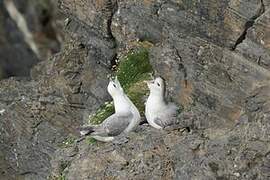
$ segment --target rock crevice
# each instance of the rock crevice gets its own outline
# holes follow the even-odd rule
[[[257,19],[263,15],[265,11],[265,6],[263,0],[260,0],[260,5],[258,9],[257,10],[256,14],[253,16],[245,23],[243,32],[241,34],[237,40],[236,41],[234,45],[231,49],[233,52],[237,47],[237,46],[243,42],[246,38],[247,33],[250,28],[252,28]]]

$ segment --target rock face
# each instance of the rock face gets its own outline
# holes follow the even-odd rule
[[[6,78],[12,76],[30,76],[30,69],[39,62],[46,59],[53,54],[60,50],[61,33],[59,32],[57,22],[61,17],[60,13],[56,19],[56,11],[55,13],[53,3],[49,0],[39,0],[35,1],[29,0],[24,1],[14,0],[4,0],[0,2],[0,45],[0,54],[1,58],[0,65],[0,79]],[[31,45],[36,48],[36,52],[32,49]],[[9,6],[15,8],[6,8]],[[25,25],[21,22],[25,22]],[[27,35],[26,31],[29,32]]]
[[[0,4],[0,24],[1,22],[0,39],[1,45],[0,52],[1,56],[0,67],[0,79],[5,78],[14,75],[27,75],[27,68],[28,70],[28,75],[29,73],[29,66],[31,66],[36,63],[37,63],[38,60],[34,53],[30,51],[23,39],[23,37],[21,33],[17,30],[16,25],[9,17],[4,5],[3,1],[1,1]],[[23,64],[17,59],[25,59],[25,65],[21,65]]]
[[[52,178],[81,179],[187,179],[270,179],[270,82],[269,62],[270,58],[270,0],[226,0],[222,1],[174,0],[167,1],[163,0],[119,0],[79,1],[61,0],[57,6],[67,17],[64,30],[65,42],[60,53],[34,67],[31,72],[31,79],[12,78],[1,82],[0,91],[0,110],[2,109],[0,125],[0,171],[5,179],[44,179],[48,176]],[[147,41],[153,44],[150,50],[150,61],[157,75],[162,75],[167,81],[168,93],[174,101],[182,105],[184,109],[179,118],[183,126],[187,127],[185,131],[157,131],[144,124],[130,135],[128,144],[119,145],[96,143],[89,145],[86,140],[60,148],[61,143],[71,136],[77,137],[76,127],[84,123],[84,117],[95,110],[109,98],[106,92],[107,76],[110,72],[117,58],[117,54],[121,54],[131,47],[134,41]]]
[[[78,134],[77,128],[84,123],[85,116],[99,107],[99,105],[108,99],[106,88],[108,82],[107,75],[110,71],[110,63],[113,59],[115,55],[114,42],[111,38],[93,30],[82,23],[75,19],[69,19],[64,29],[65,39],[62,51],[50,59],[41,62],[31,70],[31,80],[28,78],[13,78],[1,81],[0,94],[0,110],[4,113],[1,113],[0,130],[1,155],[0,166],[1,178],[8,179],[46,179],[50,172],[50,160],[55,150]],[[103,52],[99,51],[100,46],[108,49]]]

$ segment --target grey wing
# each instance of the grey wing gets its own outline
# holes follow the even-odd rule
[[[173,125],[177,123],[177,119],[176,114],[169,114],[169,115],[165,113],[161,115],[155,119],[154,120],[155,123],[160,126],[164,128],[165,127]]]
[[[121,115],[115,114],[106,119],[102,126],[103,127],[105,131],[108,136],[116,136],[120,134],[127,128],[133,117],[132,113],[127,113],[129,114]]]
[[[161,121],[163,120],[159,118],[155,118],[154,121],[154,123],[162,127],[163,129],[165,126],[165,125],[163,121]]]

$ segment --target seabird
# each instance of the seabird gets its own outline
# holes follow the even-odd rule
[[[124,136],[131,131],[137,126],[139,125],[141,117],[139,111],[124,92],[122,87],[116,76],[115,80],[111,79],[108,85],[107,90],[113,99],[114,106],[115,110],[115,113],[106,119],[99,125],[91,125],[82,127],[80,131],[81,135],[89,135],[95,139],[99,141],[106,142],[114,141],[119,137]]]
[[[169,126],[175,125],[177,120],[176,115],[177,117],[177,112],[178,108],[175,104],[171,102],[167,103],[165,99],[165,94],[166,88],[165,81],[161,77],[157,77],[156,79],[150,81],[146,81],[147,85],[150,90],[150,94],[146,102],[145,109],[145,115],[147,120],[150,125],[157,129],[162,129]]]

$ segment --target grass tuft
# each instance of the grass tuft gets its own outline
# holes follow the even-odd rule
[[[105,119],[114,113],[114,109],[113,102],[108,102],[106,103],[99,108],[97,112],[89,117],[90,121],[90,124],[98,124],[102,123]]]
[[[143,43],[147,45],[142,45],[134,50],[132,50],[126,54],[123,58],[121,58],[117,69],[116,74],[125,92],[131,100],[139,110],[141,114],[144,113],[144,98],[148,91],[146,84],[142,81],[151,79],[151,74],[153,73],[153,69],[150,63],[149,58],[149,47],[152,47],[146,43]],[[114,113],[114,108],[112,102],[107,102],[99,108],[99,109],[96,113],[89,117],[90,121],[90,124],[98,124],[102,123],[105,119]]]
[[[60,148],[64,148],[72,146],[74,143],[76,138],[73,136],[68,136],[59,146]]]
[[[90,145],[94,144],[98,141],[97,140],[91,137],[87,137],[86,142]]]
[[[147,74],[152,73],[153,70],[151,65],[149,61],[149,54],[148,49],[144,48],[140,48],[136,50],[134,51],[136,52],[130,52],[121,60],[116,74],[124,90],[128,90],[133,84],[139,81],[144,80],[147,75]]]

